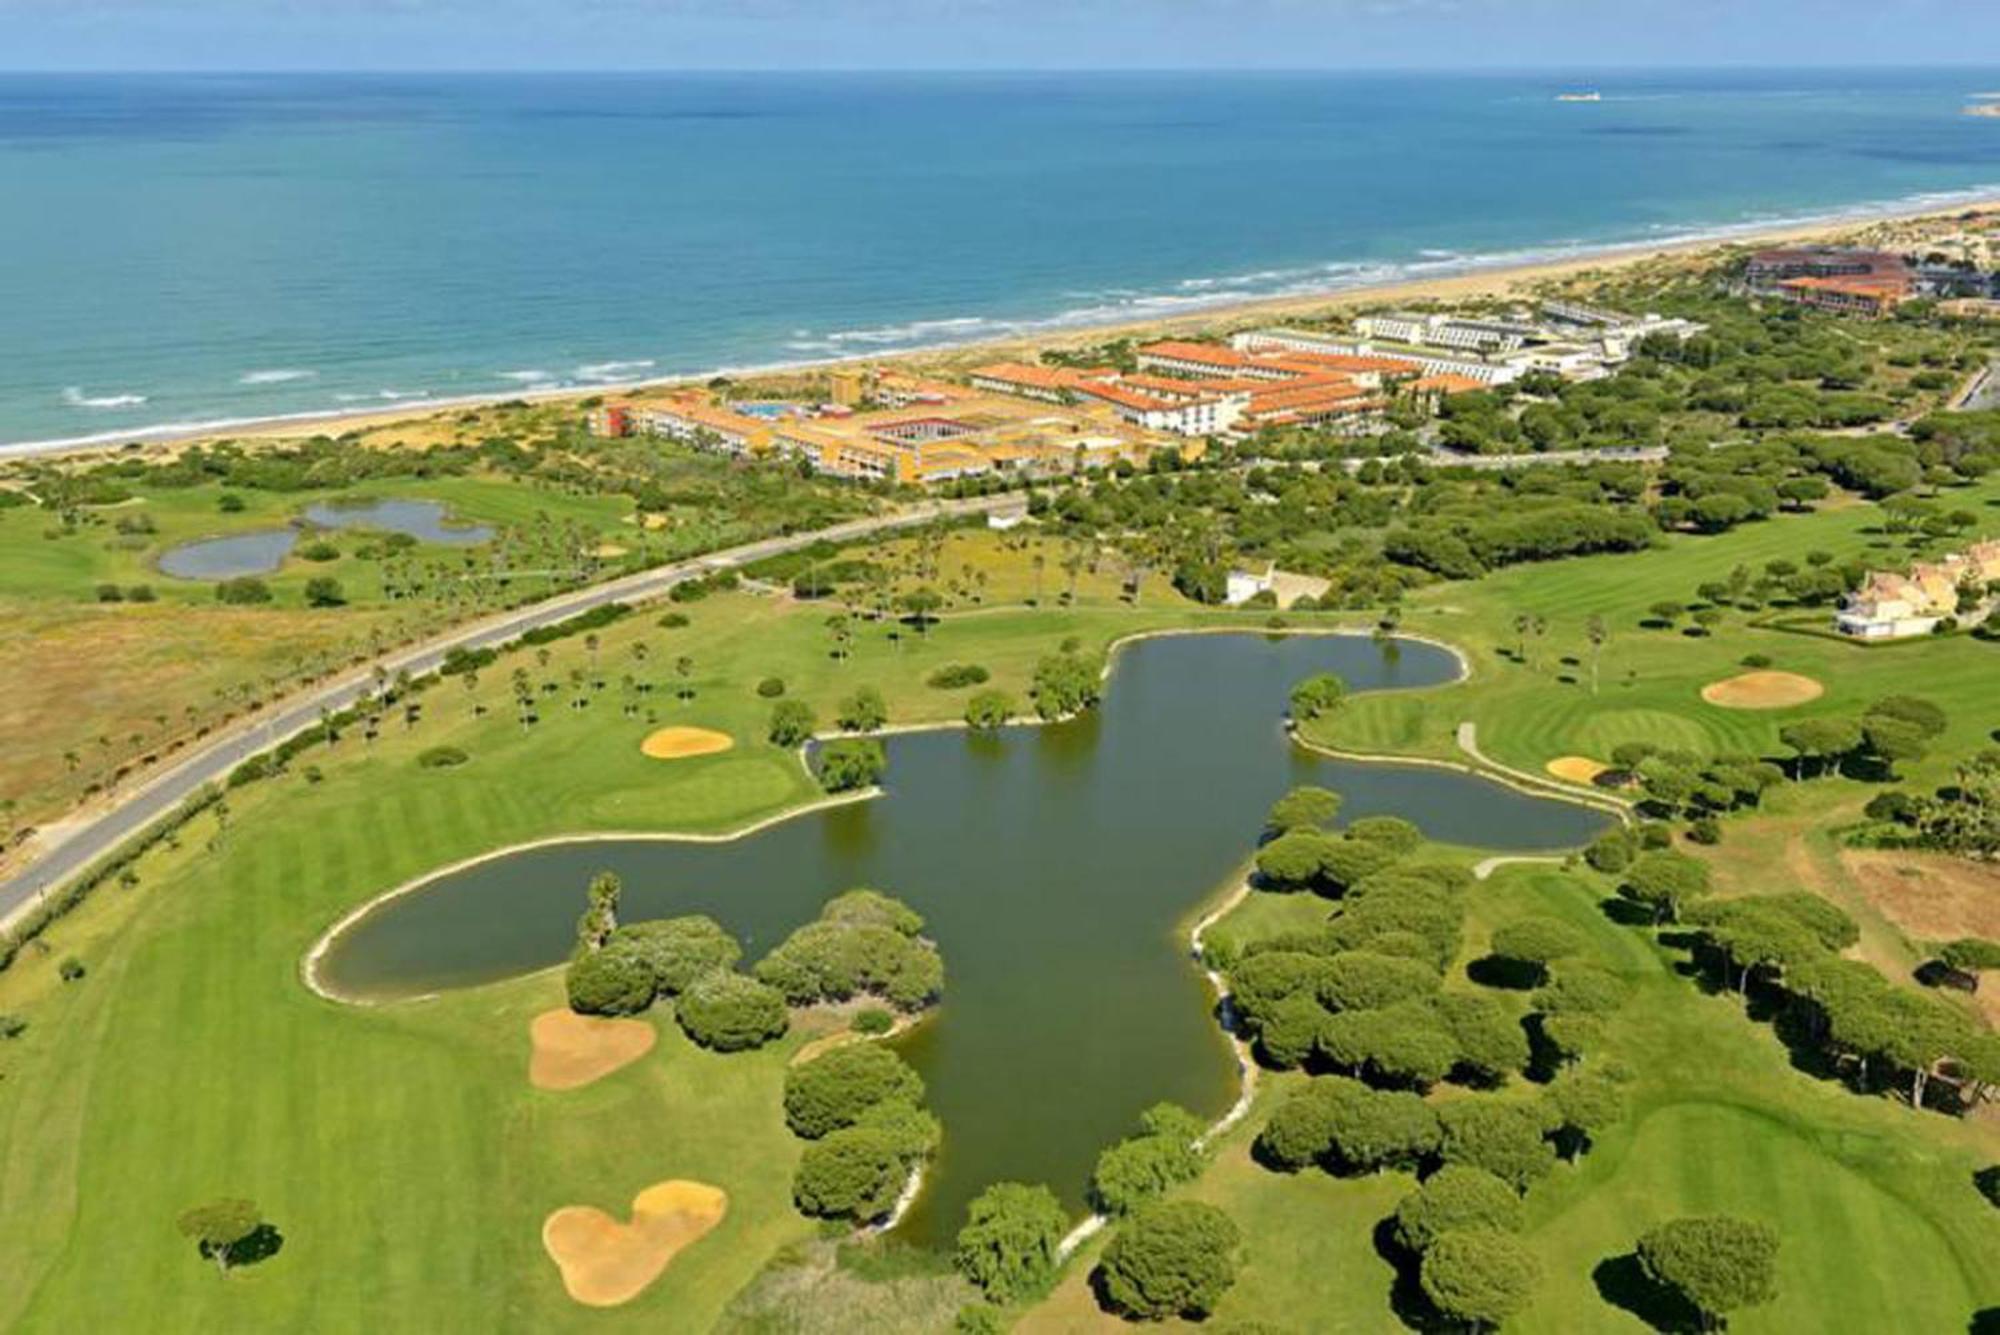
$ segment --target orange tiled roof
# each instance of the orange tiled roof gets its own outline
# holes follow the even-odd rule
[[[967,378],[983,378],[1047,390],[1070,390],[1082,383],[1116,374],[1111,368],[1087,368],[1053,367],[1013,362],[999,362],[972,368]]]
[[[1488,386],[1477,380],[1453,372],[1421,377],[1412,383],[1411,388],[1420,392],[1436,392],[1448,395],[1461,393],[1485,391]]]
[[[1181,340],[1165,340],[1141,346],[1137,351],[1142,355],[1219,366],[1244,366],[1257,364],[1254,359],[1227,347]]]
[[[1847,277],[1825,277],[1805,276],[1785,280],[1778,285],[1783,288],[1806,291],[1821,291],[1872,297],[1902,297],[1909,291],[1909,281],[1904,278],[1855,275]]]
[[[1115,405],[1141,411],[1169,411],[1186,405],[1131,389],[1116,383],[1094,383],[1079,387],[1079,392]]]

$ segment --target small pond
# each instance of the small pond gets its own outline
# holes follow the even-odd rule
[[[897,895],[923,912],[944,954],[948,979],[944,1006],[900,1045],[923,1075],[946,1130],[943,1151],[904,1231],[925,1243],[949,1240],[971,1195],[999,1178],[1049,1182],[1077,1210],[1097,1151],[1129,1131],[1142,1108],[1166,1098],[1217,1116],[1235,1099],[1234,1061],[1176,925],[1247,858],[1268,805],[1293,784],[1321,783],[1346,795],[1343,817],[1402,814],[1436,840],[1503,850],[1555,850],[1585,844],[1608,822],[1602,813],[1448,770],[1327,760],[1292,745],[1280,725],[1290,685],[1314,671],[1335,670],[1357,690],[1440,684],[1457,675],[1455,657],[1432,644],[1324,636],[1192,635],[1139,641],[1122,651],[1100,712],[1056,727],[1016,727],[991,737],[944,730],[890,737],[887,793],[871,801],[808,813],[728,844],[633,840],[564,843],[526,850],[446,875],[363,916],[331,944],[319,967],[322,983],[343,994],[380,1000],[487,982],[560,963],[569,950],[587,879],[603,868],[623,877],[625,921],[699,911],[717,917],[759,957],[839,890],[866,884]]]
[[[491,540],[495,532],[485,525],[449,523],[446,506],[436,501],[401,499],[384,499],[349,503],[315,503],[304,512],[304,519],[311,525],[334,529],[359,528],[406,534],[423,542],[447,545],[477,545]]]
[[[315,503],[304,512],[303,525],[325,529],[367,529],[407,534],[421,541],[449,545],[477,545],[494,537],[490,526],[449,524],[445,505],[434,501],[387,499],[349,503]],[[166,551],[157,562],[162,573],[185,579],[222,580],[264,574],[277,570],[299,540],[301,528],[296,526],[186,542]]]

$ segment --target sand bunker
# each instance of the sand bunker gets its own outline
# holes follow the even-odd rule
[[[1586,757],[1572,755],[1560,757],[1546,763],[1546,770],[1556,778],[1577,784],[1594,785],[1600,776],[1608,772],[1610,767]]]
[[[535,1017],[530,1026],[531,1043],[530,1080],[537,1089],[566,1090],[585,1086],[645,1056],[654,1046],[658,1035],[652,1025],[641,1020],[584,1016],[564,1008],[547,1011]]]
[[[1701,696],[1707,702],[1725,708],[1754,710],[1787,708],[1819,698],[1824,692],[1823,686],[1814,679],[1793,673],[1766,670],[1750,672],[1708,684],[1702,689]]]
[[[718,753],[732,749],[735,741],[726,734],[702,728],[680,726],[672,726],[658,729],[645,738],[641,749],[647,757],[670,760]]]
[[[678,1252],[711,1231],[727,1213],[727,1194],[719,1188],[693,1181],[669,1180],[646,1188],[633,1201],[631,1222],[621,1222],[593,1206],[566,1206],[548,1215],[541,1234],[545,1250],[558,1266],[566,1290],[575,1301],[593,1307],[610,1307],[629,1301],[656,1280]]]

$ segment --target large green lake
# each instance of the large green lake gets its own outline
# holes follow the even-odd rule
[[[902,1042],[946,1128],[943,1151],[904,1232],[923,1242],[950,1237],[970,1196],[995,1179],[1045,1180],[1077,1208],[1096,1152],[1130,1130],[1138,1111],[1163,1098],[1218,1116],[1236,1097],[1234,1061],[1178,925],[1236,872],[1252,850],[1264,812],[1292,784],[1318,782],[1346,795],[1343,818],[1392,813],[1413,820],[1434,840],[1500,850],[1555,850],[1586,843],[1607,821],[1601,813],[1448,770],[1334,761],[1294,747],[1281,726],[1290,685],[1314,671],[1335,670],[1357,690],[1439,685],[1458,674],[1457,659],[1434,645],[1329,636],[1193,635],[1138,641],[1121,652],[1101,710],[1076,722],[978,736],[951,729],[892,737],[887,791],[880,799],[807,813],[731,843],[624,840],[539,846],[453,873],[384,904],[343,931],[319,964],[322,983],[344,995],[381,999],[478,984],[559,963],[568,954],[588,877],[607,868],[624,878],[624,920],[703,911],[738,933],[754,961],[839,890],[867,884],[918,907],[942,949],[949,979],[941,1011]]]

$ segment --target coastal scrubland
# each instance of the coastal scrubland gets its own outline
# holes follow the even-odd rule
[[[525,407],[478,414],[480,436],[413,453],[397,437],[181,448],[168,457],[133,456],[83,468],[17,463],[0,512],[0,620],[5,620],[7,653],[0,655],[0,760],[10,837],[144,773],[176,748],[301,686],[467,620],[641,567],[861,512],[870,500],[774,470],[745,475],[687,450],[613,450],[548,412]],[[372,525],[332,529],[306,520],[309,507],[349,508],[409,500],[440,507],[446,524],[485,529],[487,540],[459,547]],[[296,534],[266,568],[210,577],[175,577],[160,562],[208,539]]]

